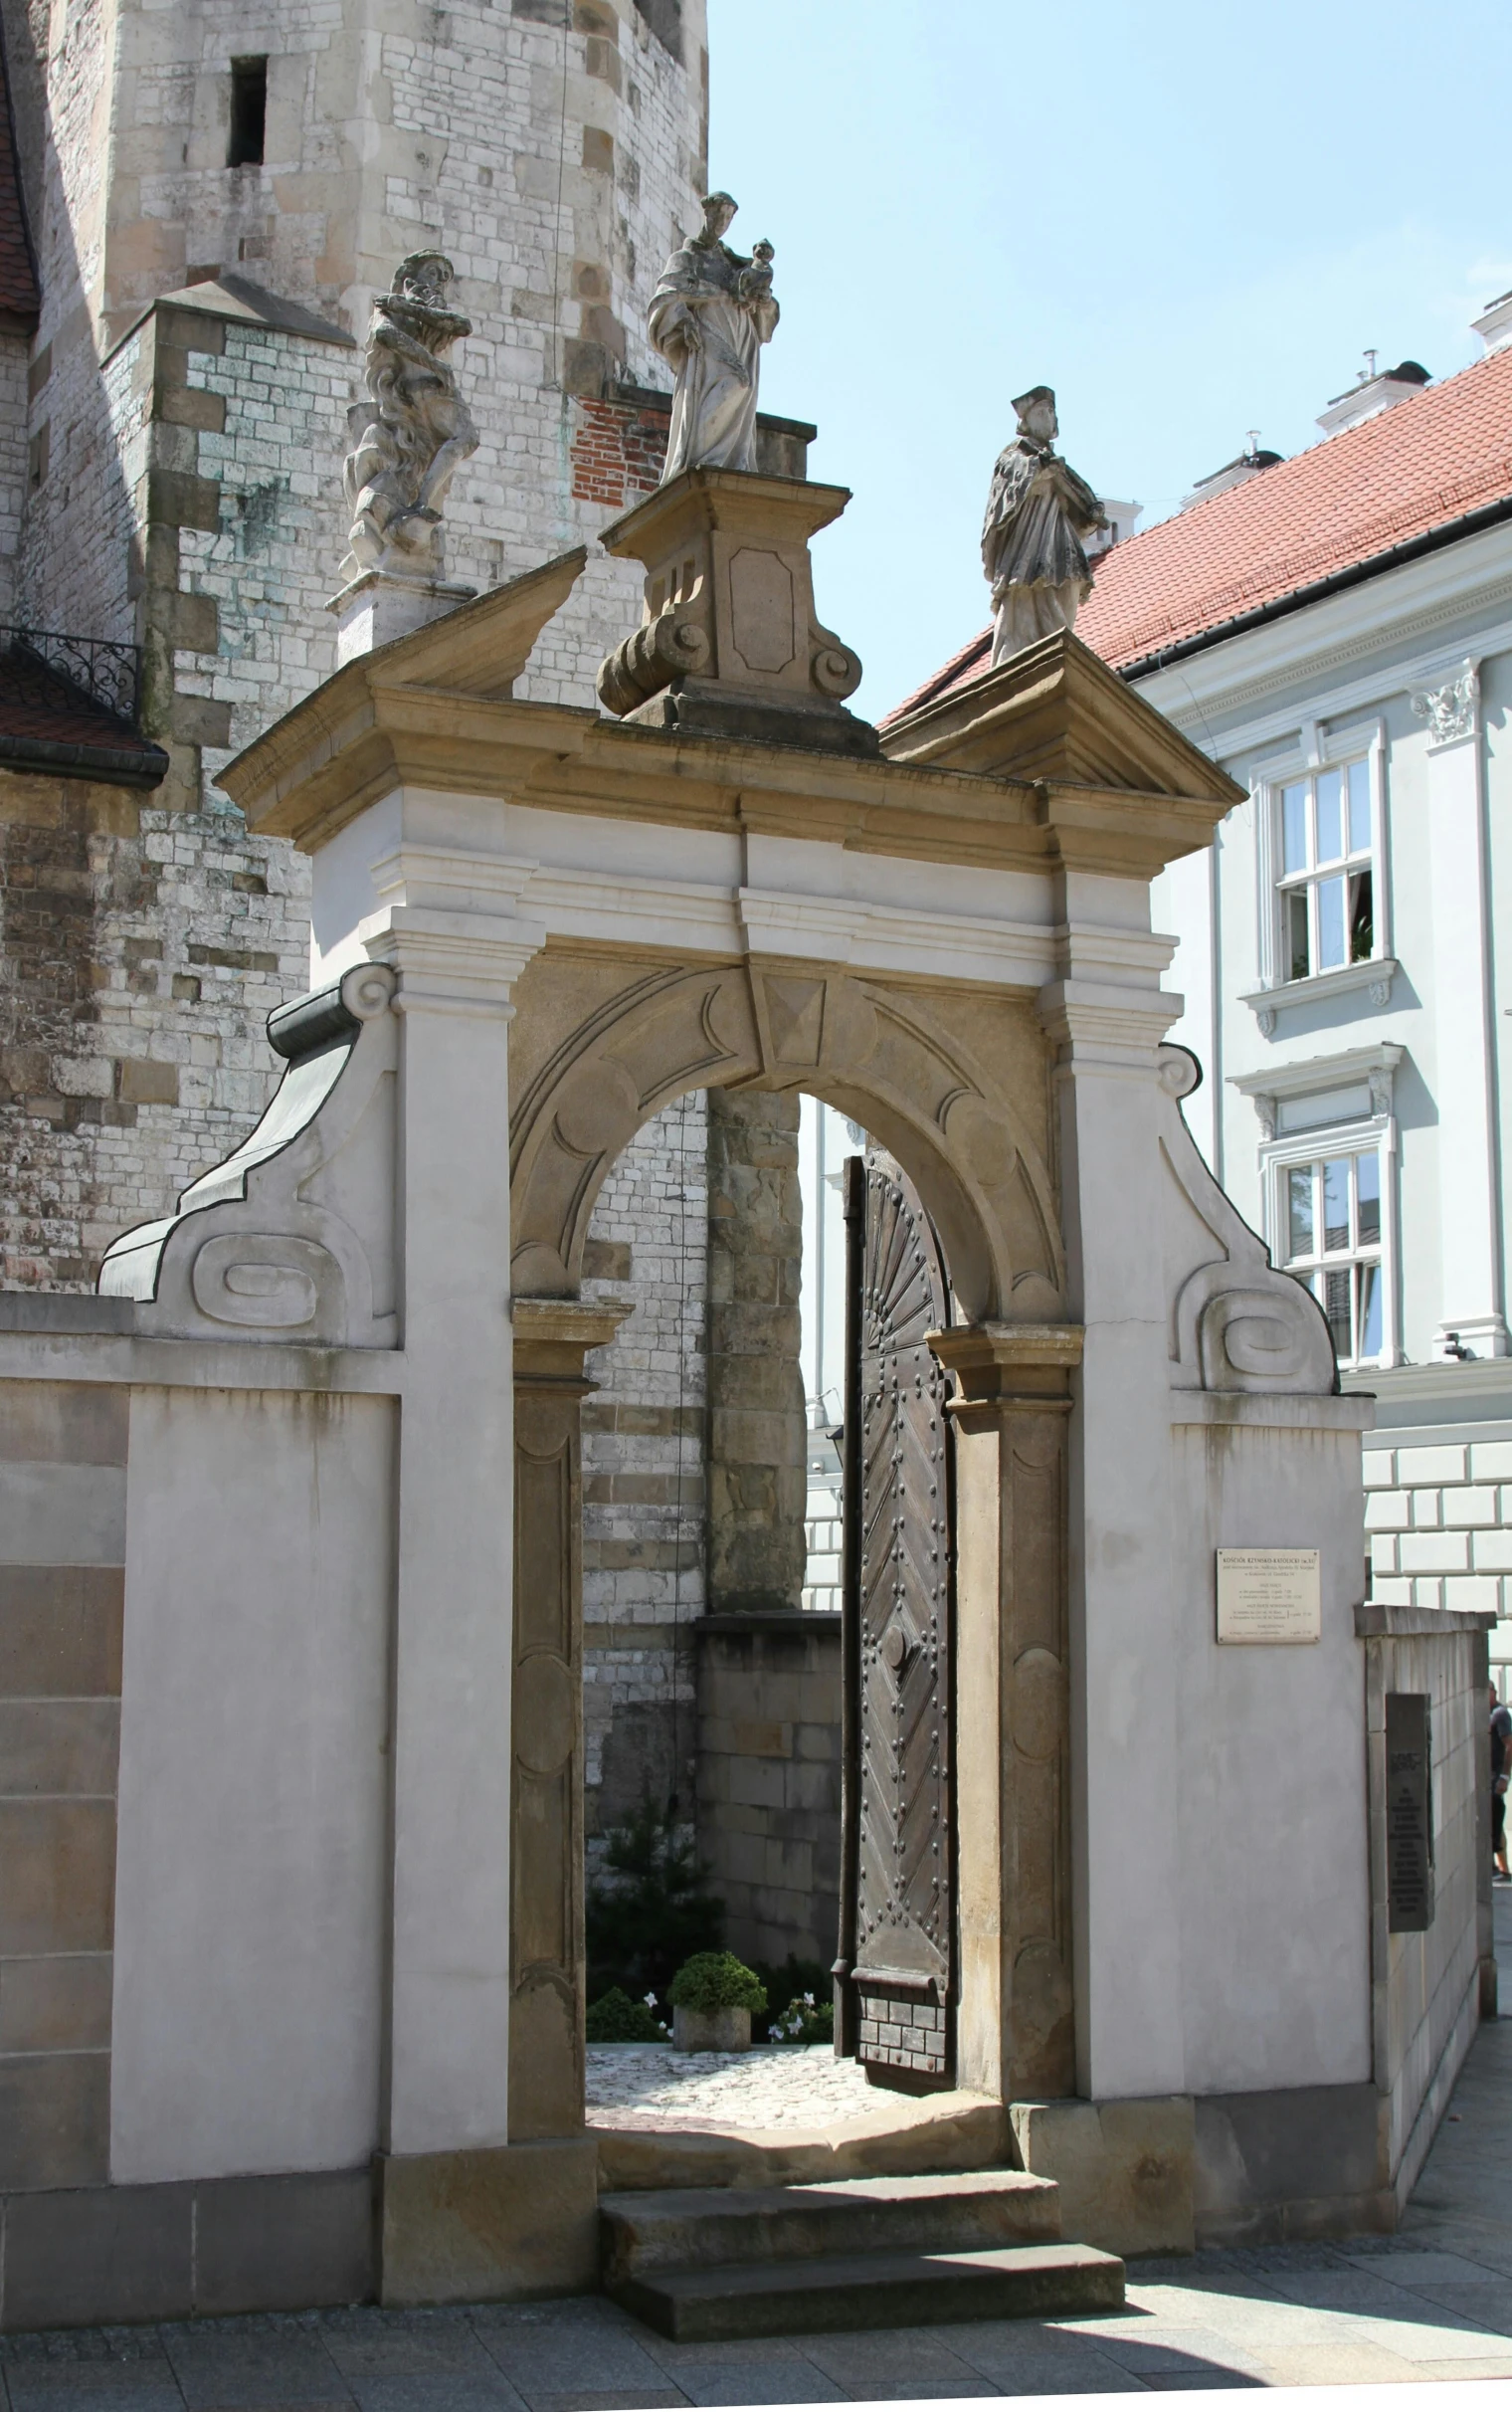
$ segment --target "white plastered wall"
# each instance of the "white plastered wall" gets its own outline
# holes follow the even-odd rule
[[[394,1404],[381,1398],[137,1388],[131,1407],[116,1904],[110,2176],[120,2182],[361,2165],[378,2143],[386,1894]]]
[[[1186,2090],[1199,2095],[1362,2082],[1372,2076],[1364,1650],[1355,1633],[1354,1607],[1361,1594],[1359,1430],[1337,1428],[1342,1401],[1232,1401],[1235,1420],[1178,1424],[1173,1430],[1173,1552],[1181,1622],[1176,1665],[1180,1735],[1178,1805]],[[1216,1552],[1220,1546],[1318,1547],[1322,1564],[1322,1633],[1316,1644],[1221,1645],[1216,1639]]]

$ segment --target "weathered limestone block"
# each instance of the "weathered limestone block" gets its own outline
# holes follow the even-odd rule
[[[709,1091],[708,1436],[708,1606],[723,1613],[799,1609],[806,1559],[806,1429],[799,1359],[802,1237],[798,1168],[799,1097],[718,1089]]]

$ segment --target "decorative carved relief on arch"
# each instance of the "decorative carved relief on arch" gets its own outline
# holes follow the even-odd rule
[[[1008,1091],[948,1028],[945,1015],[915,989],[888,986],[819,962],[786,960],[656,968],[628,965],[624,987],[583,1007],[583,968],[570,951],[549,948],[531,964],[517,991],[522,1058],[534,1066],[512,1106],[514,1290],[534,1296],[574,1295],[594,1200],[614,1158],[645,1120],[691,1087],[805,1088],[860,1120],[906,1165],[944,1239],[956,1294],[968,1315],[1040,1320],[1060,1312],[1063,1264],[1050,1171]],[[553,1035],[541,1046],[540,1023]]]

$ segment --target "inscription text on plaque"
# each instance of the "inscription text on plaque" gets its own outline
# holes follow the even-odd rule
[[[1434,1876],[1430,1698],[1425,1694],[1388,1694],[1386,1698],[1386,1808],[1389,1932],[1423,1931],[1431,1924],[1434,1912]]]
[[[1316,1548],[1254,1547],[1217,1550],[1217,1639],[1222,1644],[1295,1644],[1317,1642],[1321,1635],[1320,1553]]]

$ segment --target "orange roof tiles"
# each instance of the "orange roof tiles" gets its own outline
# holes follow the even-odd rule
[[[1115,669],[1126,670],[1195,637],[1216,633],[1261,607],[1305,594],[1331,578],[1512,497],[1512,350],[1511,345],[1422,392],[1114,546],[1096,566],[1093,592],[1078,616],[1075,633]],[[990,632],[983,632],[887,718],[962,684],[986,667]]]

